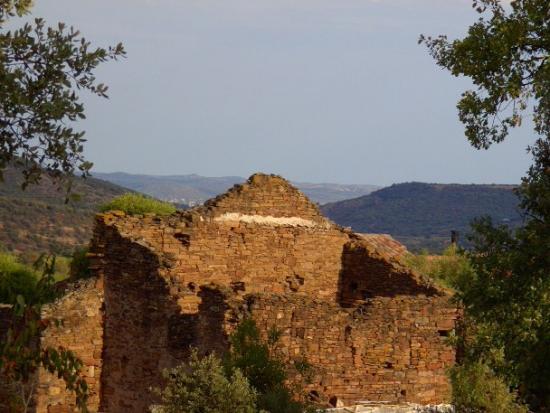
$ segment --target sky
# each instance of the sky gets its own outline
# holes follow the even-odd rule
[[[208,176],[248,176],[257,171],[278,174],[295,181],[388,185],[408,181],[471,183],[518,183],[531,162],[524,148],[532,141],[531,127],[525,125],[504,143],[480,152],[469,145],[457,117],[456,101],[471,84],[439,68],[418,41],[419,34],[461,36],[477,17],[469,0],[36,0],[33,14],[54,24],[61,20],[78,28],[93,45],[102,46],[124,42],[128,58],[105,64],[96,70],[98,80],[109,85],[109,100],[83,94],[88,118],[79,126],[87,132],[86,155],[96,171],[153,174],[198,174]]]

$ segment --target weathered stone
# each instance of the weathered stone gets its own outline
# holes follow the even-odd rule
[[[66,319],[63,328],[49,328],[42,338],[42,345],[63,346],[74,351],[84,361],[92,395],[89,405],[91,412],[145,412],[156,400],[149,388],[162,384],[161,370],[187,360],[191,346],[202,352],[225,352],[228,347],[228,336],[246,315],[254,318],[265,337],[273,327],[281,332],[277,351],[290,362],[307,360],[312,366],[314,379],[306,390],[322,400],[354,405],[358,400],[370,400],[427,404],[446,402],[449,398],[449,385],[445,372],[454,360],[454,352],[444,338],[453,327],[458,314],[447,292],[435,287],[402,264],[398,258],[404,249],[386,236],[363,236],[338,227],[320,214],[317,207],[279,176],[254,175],[249,181],[191,211],[180,212],[168,217],[135,217],[110,213],[97,215],[90,256],[95,277],[70,288],[68,294],[45,311],[46,316]],[[65,387],[47,372],[40,372],[37,402],[40,411],[69,411],[75,398],[64,390],[54,395],[47,393],[50,386]]]

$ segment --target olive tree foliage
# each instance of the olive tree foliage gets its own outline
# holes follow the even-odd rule
[[[420,41],[425,43],[438,64],[456,76],[465,76],[473,82],[476,89],[464,92],[458,104],[459,117],[464,124],[466,137],[475,148],[484,149],[505,139],[511,128],[520,126],[526,113],[530,113],[534,126],[535,143],[528,149],[533,157],[533,163],[517,191],[526,221],[520,228],[512,229],[505,226],[495,226],[487,217],[474,222],[472,238],[473,248],[467,253],[473,269],[468,276],[458,279],[457,296],[464,304],[466,320],[472,321],[464,341],[465,362],[484,363],[507,381],[534,410],[550,411],[550,137],[550,2],[546,0],[512,0],[508,5],[495,0],[475,0],[473,4],[480,17],[469,29],[465,38],[450,41],[445,35],[434,38],[421,36]]]
[[[480,14],[479,20],[470,27],[465,38],[451,41],[444,35],[435,38],[420,36],[420,42],[424,42],[439,65],[449,70],[454,76],[467,76],[473,83],[476,89],[464,92],[458,106],[460,120],[464,123],[466,136],[475,148],[487,148],[493,143],[501,142],[509,134],[509,129],[521,125],[524,112],[531,108],[536,133],[548,137],[550,133],[550,64],[550,3],[546,0],[513,0],[508,7],[498,0],[474,0],[473,5]]]
[[[0,339],[0,384],[10,390],[7,394],[0,391],[0,407],[10,405],[9,411],[18,412],[28,412],[35,388],[37,370],[41,367],[64,380],[67,389],[75,395],[76,404],[81,411],[87,411],[88,387],[82,373],[83,364],[72,352],[64,348],[42,347],[38,345],[37,339],[46,328],[54,326],[61,321],[43,318],[41,313],[42,307],[56,299],[60,295],[55,286],[55,257],[42,256],[36,261],[34,270],[5,257],[0,258],[0,303],[9,306],[11,315],[7,330]]]
[[[86,91],[101,97],[107,97],[107,86],[97,81],[93,72],[101,63],[124,56],[125,52],[121,44],[106,48],[92,48],[89,42],[74,28],[61,23],[54,27],[48,27],[43,19],[37,18],[31,23],[26,23],[19,29],[5,30],[8,20],[22,16],[29,12],[32,0],[0,0],[0,180],[2,176],[1,170],[12,162],[22,167],[24,178],[23,186],[38,182],[43,172],[57,179],[77,173],[87,176],[93,164],[84,158],[83,153],[85,140],[83,131],[75,129],[75,123],[79,120],[85,118],[84,107],[78,92]]]
[[[164,389],[155,391],[160,397],[161,403],[150,408],[153,413],[257,413],[256,404],[256,393],[239,370],[233,370],[230,375],[226,375],[220,359],[213,354],[200,359],[195,349],[191,355],[189,362],[172,369],[167,369],[162,373],[167,383]]]

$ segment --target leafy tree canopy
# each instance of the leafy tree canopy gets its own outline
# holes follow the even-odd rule
[[[466,136],[475,148],[488,148],[492,143],[502,141],[508,134],[510,128],[520,126],[523,113],[532,107],[536,142],[530,149],[534,161],[518,190],[525,218],[524,224],[515,230],[502,226],[496,226],[488,219],[480,219],[475,223],[472,241],[474,246],[468,254],[473,270],[468,276],[457,278],[458,296],[464,304],[467,320],[474,321],[466,340],[465,357],[468,362],[484,362],[519,391],[520,395],[528,401],[533,410],[550,412],[550,282],[550,2],[546,0],[513,0],[508,7],[496,0],[475,0],[474,5],[481,18],[469,28],[466,38],[452,41],[443,36],[437,38],[421,37],[420,41],[425,42],[438,64],[457,76],[464,75],[472,80],[477,89],[465,92],[458,105],[460,119],[465,124]]]
[[[475,148],[488,148],[493,142],[501,142],[508,134],[510,128],[520,126],[522,122],[522,114],[532,105],[536,133],[547,136],[550,132],[550,62],[550,3],[546,0],[513,0],[508,8],[498,0],[475,0],[473,5],[480,14],[479,20],[470,27],[466,38],[449,41],[445,35],[436,38],[420,36],[420,42],[425,42],[438,64],[456,76],[465,76],[471,79],[477,89],[464,92],[458,106],[460,120],[465,124],[467,137]]]
[[[107,97],[107,86],[97,82],[94,72],[99,64],[124,56],[125,52],[121,44],[107,48],[92,48],[90,43],[74,28],[61,23],[54,27],[48,27],[43,19],[37,18],[31,23],[26,23],[20,29],[6,31],[4,27],[9,19],[26,14],[32,4],[32,0],[0,0],[0,180],[2,176],[1,170],[11,163],[23,166],[24,180],[23,186],[37,182],[43,172],[58,178],[64,175],[71,175],[78,171],[85,176],[93,165],[83,157],[84,132],[74,129],[75,122],[85,117],[83,105],[77,92],[85,90],[101,97]]]
[[[152,406],[152,413],[231,413],[235,412],[250,413],[256,413],[256,393],[239,370],[233,371],[231,375],[226,376],[220,360],[213,354],[200,359],[195,349],[191,355],[189,363],[164,371],[163,375],[167,383],[165,389],[155,391],[161,397],[161,404]]]

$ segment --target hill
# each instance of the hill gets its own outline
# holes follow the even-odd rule
[[[451,230],[458,230],[464,243],[471,221],[476,217],[489,214],[496,223],[519,224],[522,219],[518,211],[518,200],[513,191],[514,185],[481,185],[433,184],[412,182],[392,185],[362,197],[324,205],[322,209],[327,216],[340,225],[352,227],[356,232],[388,233],[407,245],[414,252],[424,248],[435,251],[440,250],[449,243]]]
[[[164,176],[131,174],[116,172],[114,173],[94,173],[95,177],[144,193],[157,198],[173,202],[185,203],[191,205],[199,204],[224,192],[235,184],[243,183],[246,179],[242,177],[233,176],[217,177],[206,177],[198,175],[172,175]],[[325,183],[304,183],[298,182],[293,184],[306,194],[313,201],[321,204],[353,198],[368,194],[380,187],[372,185],[352,185]]]
[[[53,252],[57,254],[68,254],[74,250],[75,246],[82,245],[88,242],[91,236],[93,222],[92,218],[99,205],[129,190],[108,182],[91,178],[85,179],[75,178],[73,193],[80,195],[78,200],[71,200],[69,204],[64,204],[65,196],[50,179],[44,178],[40,184],[29,186],[25,191],[21,190],[22,176],[16,168],[9,168],[4,171],[4,182],[0,182],[0,246],[10,251],[21,253]]]

